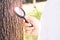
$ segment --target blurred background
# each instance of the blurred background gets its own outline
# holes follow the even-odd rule
[[[45,5],[47,0],[22,0],[23,4],[22,6],[25,12],[26,12],[26,16],[32,16],[38,19],[39,21],[42,14],[44,8],[44,4]],[[27,35],[24,31],[24,40],[37,40],[38,36],[37,34],[37,36],[31,35]]]

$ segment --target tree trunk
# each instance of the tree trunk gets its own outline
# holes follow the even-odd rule
[[[16,15],[14,15],[13,9],[16,5],[17,6],[21,7],[21,0],[0,0],[0,40],[23,40],[23,32],[22,23],[22,19],[20,18]],[[13,15],[13,16],[12,17],[12,15]]]

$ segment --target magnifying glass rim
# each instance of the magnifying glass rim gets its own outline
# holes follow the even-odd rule
[[[25,19],[25,11],[21,7],[20,9],[23,11],[24,14],[24,16],[19,15],[14,9],[16,15],[22,18],[24,18],[26,23],[30,23]],[[33,25],[30,26],[28,27],[33,27]],[[18,8],[19,8],[19,7]]]

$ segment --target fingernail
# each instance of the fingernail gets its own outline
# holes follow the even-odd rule
[[[34,29],[34,27],[31,27],[31,29]]]
[[[29,25],[30,26],[31,26],[30,22]]]

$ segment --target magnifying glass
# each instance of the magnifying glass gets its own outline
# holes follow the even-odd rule
[[[14,12],[15,12],[18,17],[19,15],[19,17],[24,19],[26,23],[30,23],[26,20],[25,16],[25,12],[22,8],[16,7],[14,8]],[[32,23],[31,26],[28,27],[33,27]]]

